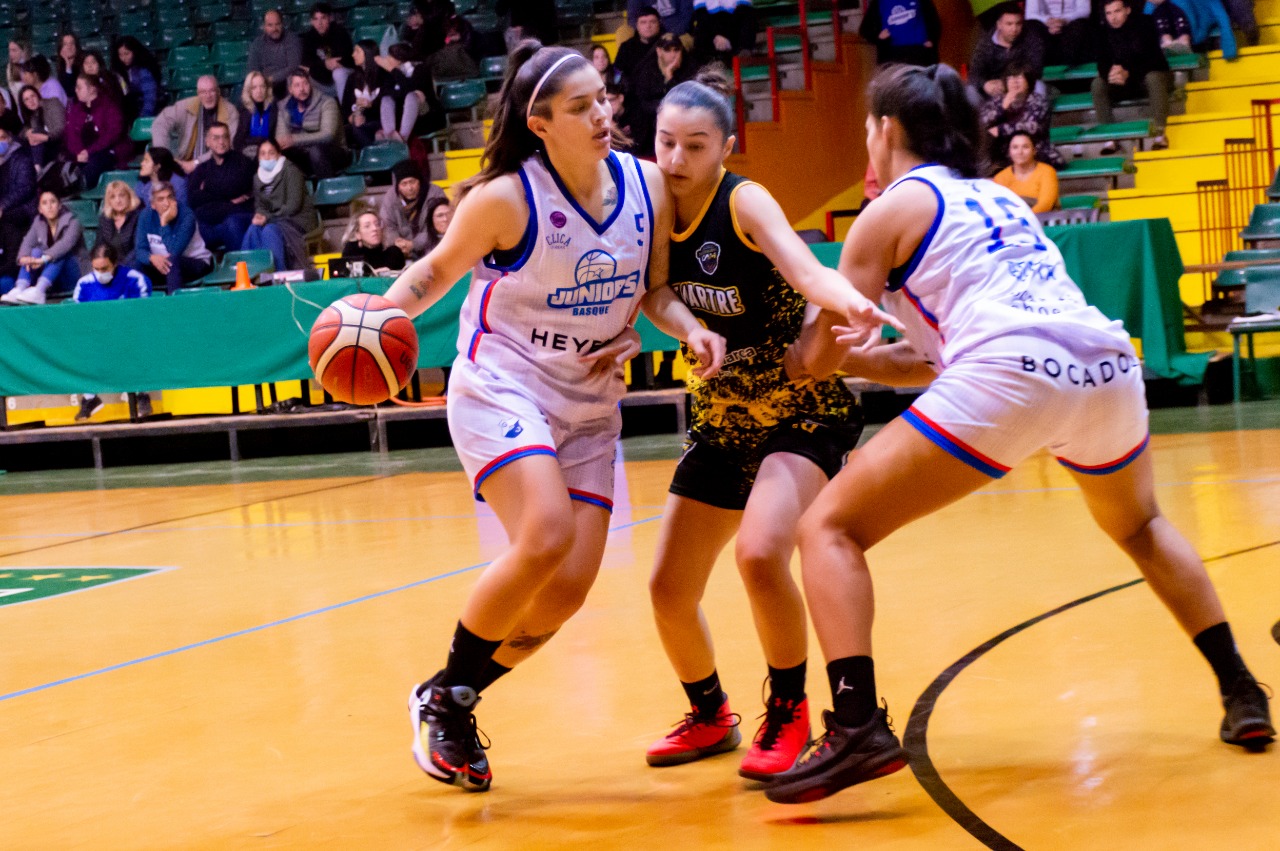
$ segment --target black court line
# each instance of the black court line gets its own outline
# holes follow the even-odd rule
[[[307,490],[288,493],[235,505],[225,506],[182,516],[165,518],[124,528],[96,533],[0,554],[0,559],[52,549],[177,522],[184,521],[291,498],[316,494],[365,484],[393,477],[400,474],[391,474],[387,476],[375,476]]]
[[[1010,638],[1045,620],[1108,595],[1145,583],[1146,579],[1138,578],[1079,598],[1014,626],[980,645],[960,658],[935,678],[916,701],[904,732],[903,742],[909,756],[909,764],[915,777],[925,791],[946,814],[986,847],[998,851],[1024,851],[1021,847],[1002,834],[975,813],[957,796],[940,776],[928,751],[927,737],[929,724],[937,701],[945,689],[970,665]],[[1209,563],[1280,545],[1279,540],[1218,555],[1203,561]],[[1272,628],[1272,636],[1280,643],[1280,621]]]

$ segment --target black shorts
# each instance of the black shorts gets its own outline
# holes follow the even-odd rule
[[[739,511],[745,508],[761,464],[769,454],[784,452],[807,458],[820,468],[829,480],[839,472],[848,453],[856,446],[862,431],[861,416],[848,422],[806,417],[789,418],[762,432],[762,438],[751,447],[730,447],[717,444],[697,432],[690,432],[670,487],[670,493],[720,508]]]

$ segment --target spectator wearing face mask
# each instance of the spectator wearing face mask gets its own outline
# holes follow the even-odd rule
[[[120,256],[113,246],[99,243],[90,254],[90,272],[78,281],[73,292],[72,300],[78,303],[150,297],[151,292],[150,283],[146,276],[134,269],[120,263]],[[86,393],[81,396],[80,408],[75,417],[75,421],[86,421],[103,406],[103,402],[96,394]],[[150,416],[153,411],[150,395],[146,393],[137,393],[137,413],[140,418]]]
[[[317,218],[304,175],[293,163],[285,158],[279,144],[271,139],[260,144],[258,155],[258,169],[254,181],[254,215],[241,247],[245,250],[267,249],[271,250],[276,270],[302,269],[309,263],[304,241],[306,234],[315,225]]]

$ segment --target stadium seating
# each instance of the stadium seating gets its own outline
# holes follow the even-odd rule
[[[1280,203],[1258,204],[1252,212],[1248,225],[1240,234],[1241,239],[1247,244],[1252,244],[1265,241],[1280,241]]]
[[[135,170],[111,170],[103,173],[100,177],[97,185],[80,193],[79,198],[88,200],[101,201],[105,196],[105,189],[108,184],[117,180],[123,181],[132,186],[137,182],[139,173]]]
[[[268,249],[227,252],[219,262],[211,273],[188,287],[211,287],[230,286],[236,282],[236,264],[245,261],[251,281],[262,274],[276,271],[272,254]]]

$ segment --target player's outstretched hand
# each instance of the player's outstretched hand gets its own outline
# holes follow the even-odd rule
[[[707,379],[712,377],[721,369],[726,351],[726,341],[724,337],[707,329],[699,327],[690,333],[686,342],[690,350],[696,357],[697,365],[692,368],[692,372],[698,379]]]
[[[591,364],[590,374],[595,375],[620,369],[626,362],[641,352],[641,341],[639,333],[629,325],[626,329],[600,348],[581,357],[583,361]]]
[[[849,322],[849,328],[865,328],[871,330],[877,330],[882,324],[887,324],[901,332],[905,332],[905,328],[899,320],[879,308],[876,304],[859,293],[853,292],[850,302],[846,307],[845,315]]]

